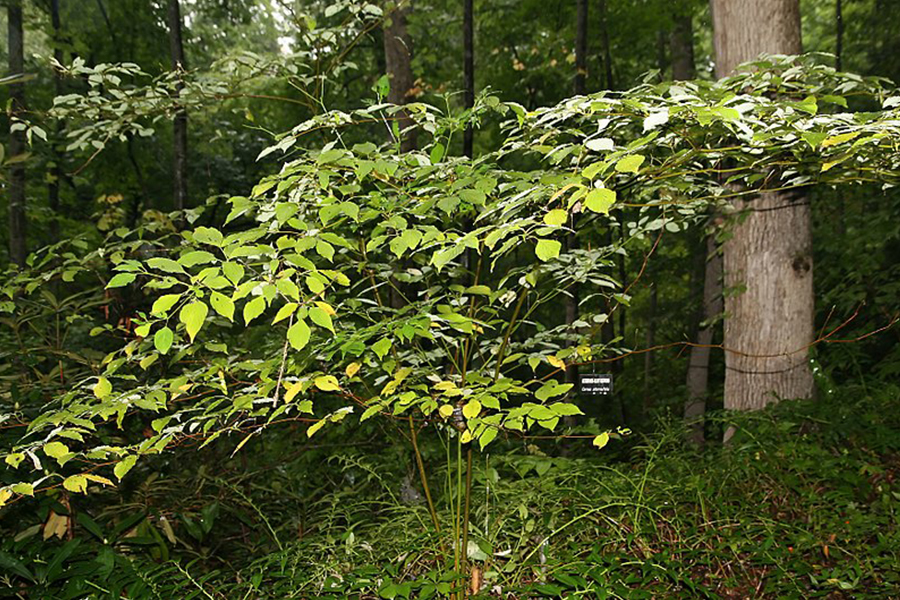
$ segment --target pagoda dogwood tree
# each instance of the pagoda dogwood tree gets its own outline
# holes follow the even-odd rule
[[[1,452],[14,481],[0,488],[0,505],[53,485],[79,492],[123,478],[142,458],[165,451],[187,438],[232,441],[235,451],[281,422],[304,422],[307,437],[347,419],[403,419],[415,434],[436,428],[483,449],[500,437],[532,431],[559,432],[561,418],[583,413],[565,379],[565,368],[609,360],[618,350],[600,344],[599,328],[629,293],[610,268],[616,252],[644,251],[651,261],[654,241],[702,221],[709,204],[760,191],[867,180],[893,184],[897,178],[898,98],[885,93],[879,82],[836,73],[806,57],[760,60],[755,71],[716,83],[688,82],[644,85],[624,93],[579,97],[533,112],[489,96],[478,99],[474,119],[498,115],[507,120],[502,148],[476,159],[446,155],[451,139],[467,125],[423,103],[402,106],[418,127],[421,150],[400,152],[402,135],[387,145],[344,142],[359,128],[380,140],[401,109],[391,105],[322,114],[283,134],[265,154],[281,157],[281,168],[243,195],[230,198],[228,215],[216,226],[208,224],[165,236],[125,230],[114,232],[107,247],[88,257],[53,249],[32,258],[34,268],[11,275],[0,310],[15,314],[51,280],[64,284],[85,270],[110,271],[108,290],[138,296],[138,313],[94,333],[120,341],[30,421],[19,442]],[[570,327],[552,310],[575,281],[580,289],[579,320]],[[612,226],[624,233],[605,246],[593,233]],[[311,132],[324,133],[328,142],[314,150],[303,145]],[[585,238],[570,252],[562,252],[564,237],[573,234]],[[604,446],[610,434],[597,431],[593,443]],[[476,258],[467,273],[462,265],[466,251]]]

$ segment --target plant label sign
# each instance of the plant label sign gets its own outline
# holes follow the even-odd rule
[[[607,396],[612,394],[613,388],[613,380],[611,374],[582,374],[579,379],[579,390],[582,395],[593,396]]]

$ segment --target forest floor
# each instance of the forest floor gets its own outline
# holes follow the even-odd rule
[[[873,395],[854,389],[814,402],[787,402],[760,413],[739,416],[739,433],[728,447],[712,443],[700,450],[688,447],[679,423],[660,420],[655,433],[613,443],[599,454],[552,458],[558,448],[511,442],[475,459],[468,569],[455,579],[449,541],[453,518],[449,497],[457,476],[454,452],[431,476],[444,536],[437,537],[403,451],[342,443],[338,452],[327,443],[290,450],[289,437],[240,460],[233,470],[187,469],[176,460],[117,497],[75,509],[73,541],[41,542],[53,506],[46,507],[38,523],[24,523],[16,540],[5,538],[0,556],[15,583],[5,597],[81,597],[79,590],[101,597],[226,598],[445,598],[455,586],[478,587],[477,597],[532,598],[732,598],[777,597],[879,598],[900,597],[900,411],[895,410],[900,390],[891,387]],[[425,452],[429,465],[440,461],[440,445]]]

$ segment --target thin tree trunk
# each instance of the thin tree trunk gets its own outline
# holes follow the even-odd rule
[[[684,408],[684,417],[689,426],[689,440],[696,445],[702,445],[704,441],[704,427],[701,419],[705,412],[708,393],[709,366],[715,329],[713,321],[722,311],[722,289],[721,285],[722,267],[722,259],[713,234],[709,233],[706,238],[705,251],[705,265],[703,279],[703,293],[701,319],[696,338],[696,345],[692,346],[690,352],[687,377],[688,398]]]
[[[655,281],[650,284],[650,296],[648,320],[645,339],[645,348],[650,349],[656,345],[656,326],[658,302],[658,286]],[[644,394],[643,411],[645,418],[652,408],[654,395],[651,386],[651,378],[654,368],[654,362],[655,352],[651,351],[644,352]]]
[[[843,37],[844,33],[843,12],[843,0],[836,0],[835,12],[836,22],[836,32],[835,65],[837,70],[843,70],[843,65],[842,57],[843,55]]]
[[[752,410],[782,398],[807,398],[813,396],[814,382],[806,355],[814,333],[814,311],[811,214],[807,199],[798,194],[772,192],[734,203],[737,211],[747,211],[747,218],[734,226],[732,238],[724,244],[724,276],[727,289],[745,288],[746,292],[726,295],[725,339],[726,355],[725,408]],[[717,76],[726,76],[740,63],[754,59],[761,53],[799,54],[802,50],[801,41],[799,0],[711,0]]]
[[[588,24],[588,0],[577,0],[576,31],[575,51],[576,55],[576,72],[574,80],[574,95],[581,95],[585,93],[587,72],[586,68]],[[573,283],[569,288],[569,293],[565,298],[565,317],[568,334],[574,333],[573,324],[577,321],[579,314],[579,301],[580,291],[578,283]],[[566,371],[566,381],[577,386],[579,374],[577,366],[571,364]],[[578,248],[578,242],[575,232],[566,235],[565,242],[566,252],[570,252]],[[567,423],[571,423],[574,419],[567,419]],[[573,230],[577,229],[572,222]],[[574,214],[571,219],[574,221]]]
[[[605,89],[610,90],[614,89],[613,72],[611,58],[611,50],[609,37],[607,4],[605,0],[600,0],[599,4],[600,22],[600,37],[604,70],[604,85]]]
[[[464,0],[463,23],[464,68],[464,106],[467,111],[474,107],[475,90],[474,69],[474,23],[473,0]],[[474,147],[474,130],[471,126],[467,126],[464,132],[463,149],[465,156],[473,157]]]
[[[63,158],[60,146],[64,130],[64,124],[63,120],[58,120],[56,126],[56,138],[51,146],[53,164],[48,185],[48,202],[51,213],[50,229],[51,239],[55,240],[59,239],[59,230],[60,202],[59,198],[60,184],[63,176],[61,163]],[[51,22],[53,30],[54,58],[58,63],[62,64],[64,59],[61,47],[61,25],[59,0],[51,0]],[[54,71],[54,86],[55,96],[63,95],[63,80],[60,73]]]
[[[574,95],[584,95],[586,90],[588,38],[588,0],[577,0],[576,30],[575,53],[575,64],[576,72],[574,80]]]
[[[410,92],[414,86],[414,82],[411,64],[412,44],[407,28],[406,15],[409,7],[396,7],[388,14],[383,27],[385,61],[387,73],[390,79],[390,89],[387,101],[397,105],[407,104],[410,100]],[[406,111],[401,111],[395,114],[401,136],[401,151],[406,152],[416,148],[416,133],[412,119]]]
[[[674,81],[689,80],[695,78],[695,66],[692,16],[689,10],[685,9],[672,17],[674,22],[669,41],[672,69],[672,77]]]
[[[10,260],[20,266],[24,266],[27,255],[27,231],[25,185],[26,181],[25,163],[20,160],[9,166],[8,193],[9,243]],[[20,75],[24,73],[24,38],[22,6],[20,0],[11,0],[8,5],[8,29],[9,75]],[[25,107],[25,97],[24,84],[20,82],[9,85],[10,114],[14,116],[24,115]],[[25,132],[10,130],[9,158],[20,156],[26,151]]]
[[[173,124],[173,206],[175,210],[183,210],[187,205],[187,113],[181,106],[175,116]],[[179,0],[168,0],[168,20],[170,45],[171,65],[172,70],[186,70],[186,65],[182,35],[182,20]],[[180,84],[175,88],[179,94],[184,87]]]

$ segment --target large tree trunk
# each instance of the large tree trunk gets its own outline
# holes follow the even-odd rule
[[[706,239],[705,252],[705,266],[703,276],[703,292],[701,320],[696,339],[696,345],[691,347],[687,377],[688,398],[684,408],[684,417],[690,428],[689,438],[696,446],[704,443],[704,427],[701,419],[705,413],[708,390],[709,367],[715,328],[712,320],[722,312],[721,278],[722,274],[722,259],[717,247],[714,233],[709,233]]]
[[[173,206],[175,210],[183,210],[187,204],[187,114],[183,108],[179,108],[176,114],[173,125]],[[173,70],[185,70],[186,66],[182,36],[182,20],[179,0],[168,0],[168,23],[170,36],[170,44],[171,66]],[[183,86],[179,85],[176,90],[180,93]]]
[[[411,100],[410,93],[414,86],[414,82],[411,64],[412,44],[407,28],[406,15],[409,7],[405,6],[395,8],[388,14],[383,27],[385,60],[387,73],[390,80],[390,89],[387,101],[397,105],[407,104]],[[401,132],[408,130],[401,136],[401,151],[406,152],[416,148],[416,134],[412,119],[406,111],[399,111],[395,116],[398,120],[398,125]]]
[[[710,0],[714,31],[714,44],[716,63],[716,76],[721,77],[729,76],[740,63],[756,59],[760,53],[781,54],[797,54],[802,53],[799,0]]]
[[[21,160],[9,167],[8,192],[9,243],[10,261],[23,267],[27,256],[25,178],[25,164]],[[8,5],[8,43],[9,75],[21,75],[24,71],[24,39],[22,6],[20,0],[11,0]],[[10,114],[14,116],[23,114],[25,107],[24,84],[20,82],[9,85]],[[10,130],[9,158],[18,156],[26,152],[25,132]]]
[[[780,398],[806,398],[813,395],[814,384],[806,352],[813,340],[814,312],[810,208],[806,199],[795,194],[764,193],[757,197],[735,202],[737,211],[747,211],[746,218],[733,228],[733,237],[724,244],[725,285],[728,289],[745,288],[743,293],[727,294],[725,302],[725,336],[726,358],[725,408],[748,410],[758,409]],[[796,54],[801,52],[799,0],[711,0],[717,75],[726,77],[741,63],[754,59],[761,53]]]
[[[693,37],[692,13],[686,8],[673,16],[673,27],[670,34],[669,45],[670,49],[673,80],[689,80],[695,78],[695,65]]]

